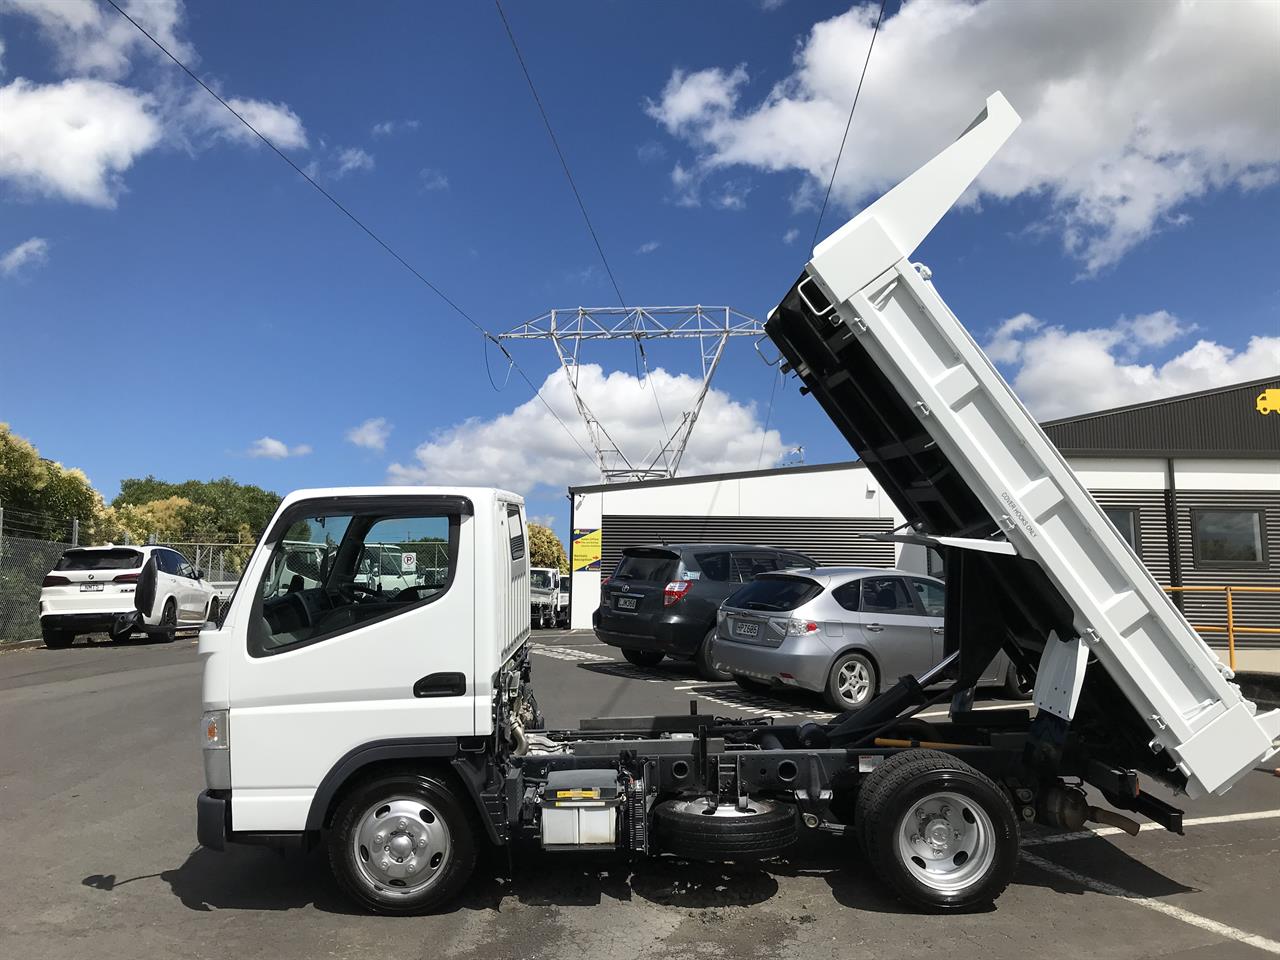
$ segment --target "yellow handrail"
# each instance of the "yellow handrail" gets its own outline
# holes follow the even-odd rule
[[[1164,590],[1170,593],[1193,592],[1225,593],[1227,622],[1225,627],[1209,625],[1190,625],[1198,632],[1227,632],[1229,667],[1234,671],[1236,667],[1235,650],[1235,637],[1237,633],[1280,635],[1280,628],[1268,627],[1237,627],[1234,622],[1234,613],[1233,594],[1238,593],[1280,593],[1280,587],[1262,586],[1165,586]]]

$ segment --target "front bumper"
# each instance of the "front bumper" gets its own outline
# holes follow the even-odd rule
[[[230,802],[229,791],[206,790],[199,794],[197,800],[197,841],[201,846],[214,850],[224,850],[230,831]]]
[[[716,660],[722,668],[732,673],[763,682],[784,684],[818,692],[825,690],[833,655],[832,650],[817,636],[787,637],[779,647],[740,643],[720,632],[717,636],[714,651]]]

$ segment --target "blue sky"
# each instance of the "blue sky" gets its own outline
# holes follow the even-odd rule
[[[53,458],[83,468],[110,500],[123,476],[232,477],[282,491],[301,486],[411,480],[502,482],[530,495],[530,512],[567,524],[564,483],[590,481],[592,469],[514,375],[500,393],[489,387],[479,335],[269,151],[244,139],[187,78],[124,30],[109,7],[22,3],[0,7],[0,418]],[[1276,5],[1233,3],[1235,50],[1199,78],[1180,51],[1221,26],[1174,5],[1101,5],[1085,17],[1078,6],[889,2],[822,234],[960,133],[991,89],[1002,88],[1027,121],[964,208],[950,214],[919,251],[945,296],[1036,411],[1048,416],[1280,372],[1280,291],[1274,267],[1280,207]],[[627,302],[727,304],[761,319],[800,272],[875,11],[838,3],[509,3],[506,10]],[[292,4],[162,2],[129,6],[225,96],[238,98],[320,181],[488,330],[507,329],[554,306],[611,304],[615,299],[491,4],[309,4],[305,19]],[[849,450],[812,401],[780,388],[763,436],[772,373],[744,340],[732,343],[687,471],[769,465],[787,448],[802,444],[807,463],[847,458]],[[629,437],[657,429],[629,347],[593,348],[598,406]],[[698,360],[692,347],[649,346],[649,362],[669,417],[687,394]],[[518,348],[518,361],[538,385],[556,371],[549,344]],[[77,149],[50,151],[86,111],[111,129],[80,131]],[[553,377],[546,394],[576,430],[567,394]]]

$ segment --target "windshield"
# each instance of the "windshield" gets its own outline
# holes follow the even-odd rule
[[[118,549],[106,550],[73,550],[65,552],[53,569],[61,571],[79,571],[132,569],[142,566],[142,555],[138,550]]]
[[[531,572],[531,586],[536,589],[542,589],[549,590],[551,587],[551,577],[549,572],[536,570]]]
[[[775,612],[794,610],[818,596],[824,588],[812,579],[797,577],[761,577],[746,584],[730,596],[725,602],[727,607]]]

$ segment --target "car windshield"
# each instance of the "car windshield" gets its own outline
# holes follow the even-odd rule
[[[548,571],[535,570],[531,572],[531,584],[533,588],[540,589],[550,589],[551,585],[551,577]]]
[[[612,578],[621,580],[670,581],[676,573],[677,558],[669,553],[625,553]]]
[[[751,581],[733,593],[725,602],[726,606],[744,609],[778,612],[794,610],[818,596],[824,590],[820,584],[807,578],[789,576],[785,577],[764,576]]]
[[[55,566],[55,570],[64,571],[82,571],[132,569],[142,566],[142,555],[140,551],[125,549],[110,549],[106,550],[71,550],[64,553]]]

